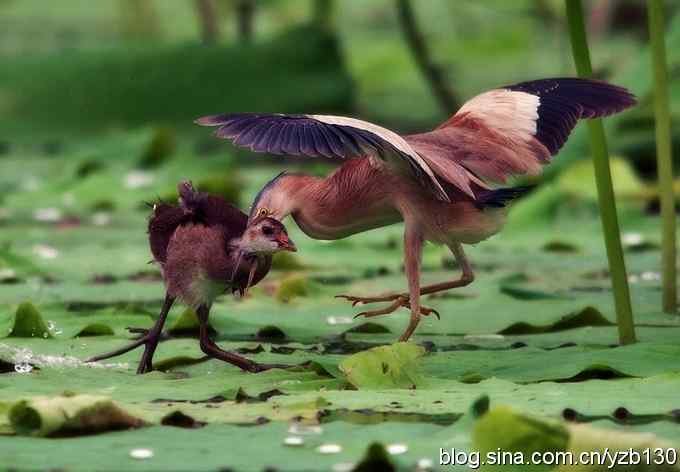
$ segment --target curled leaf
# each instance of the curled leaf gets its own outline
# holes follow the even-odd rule
[[[17,434],[43,437],[70,434],[89,434],[103,431],[116,430],[139,427],[145,425],[144,421],[131,415],[121,408],[108,397],[87,395],[77,395],[73,396],[45,397],[36,397],[20,401],[13,405],[9,412],[10,423]]]
[[[40,313],[34,305],[27,301],[20,304],[15,312],[14,323],[11,329],[9,336],[14,337],[42,337],[46,338],[51,337],[49,330]]]

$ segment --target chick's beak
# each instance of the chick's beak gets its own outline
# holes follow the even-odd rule
[[[293,241],[289,239],[288,234],[282,233],[278,236],[277,241],[280,249],[293,252],[297,252],[297,248]]]

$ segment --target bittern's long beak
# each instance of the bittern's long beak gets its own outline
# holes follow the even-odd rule
[[[277,239],[277,242],[281,250],[296,252],[297,248],[293,241],[289,238],[287,234],[281,233]]]

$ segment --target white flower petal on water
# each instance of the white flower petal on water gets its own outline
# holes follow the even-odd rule
[[[283,443],[287,446],[300,446],[304,445],[304,438],[297,436],[289,436],[284,439]]]
[[[59,221],[62,217],[62,213],[58,208],[52,207],[46,208],[40,208],[36,209],[33,213],[33,218],[38,221],[45,222],[55,222]]]
[[[635,233],[632,232],[628,233],[624,233],[622,237],[622,241],[624,245],[629,246],[635,246],[641,244],[643,241],[643,236],[639,233]]]
[[[328,444],[324,444],[320,445],[317,449],[318,452],[322,454],[336,454],[342,452],[342,448],[339,444],[329,443]]]
[[[396,444],[391,444],[387,445],[386,449],[389,454],[393,455],[397,455],[405,453],[408,451],[408,447],[406,444],[400,443],[394,443]]]
[[[132,458],[136,459],[140,459],[140,460],[152,458],[154,454],[153,450],[146,448],[136,448],[131,450],[129,454]]]
[[[46,245],[42,244],[38,244],[33,247],[33,253],[40,257],[44,259],[54,259],[59,256],[59,252],[56,248]]]

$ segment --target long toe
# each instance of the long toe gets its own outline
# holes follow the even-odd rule
[[[424,316],[435,315],[439,321],[441,319],[440,314],[438,310],[421,305],[419,309],[420,315]],[[401,299],[401,306],[408,309],[411,309],[411,305],[409,299]]]
[[[126,345],[119,349],[103,354],[91,357],[84,361],[88,363],[95,362],[119,356],[128,352],[140,346],[145,345],[145,354],[152,345],[155,347],[158,343],[159,336],[152,333],[147,333],[147,334]],[[143,356],[141,361],[146,362],[144,356]]]
[[[341,294],[335,296],[335,298],[339,298],[344,299],[352,303],[352,306],[355,306],[360,303],[365,303],[361,298],[349,295]]]
[[[420,314],[424,316],[435,315],[438,320],[441,320],[440,313],[435,309],[422,306],[420,308]]]
[[[293,367],[296,367],[296,365],[284,364],[261,364],[257,363],[252,366],[253,367],[247,370],[254,373],[263,372],[267,370],[276,369],[285,369]],[[302,366],[306,364],[300,364]]]
[[[367,318],[386,315],[390,314],[395,310],[380,309],[378,310],[372,310],[361,312],[355,315],[354,315],[353,319],[357,319],[362,317]]]
[[[391,294],[382,296],[368,297],[353,296],[351,295],[341,294],[334,297],[337,298],[341,298],[346,300],[352,303],[352,306],[355,306],[359,304],[364,304],[393,301],[403,296],[400,294]]]
[[[359,317],[364,317],[368,318],[378,316],[386,315],[390,314],[394,312],[399,308],[407,305],[404,305],[404,299],[401,297],[399,297],[390,304],[384,308],[362,312],[354,316],[355,319]]]

